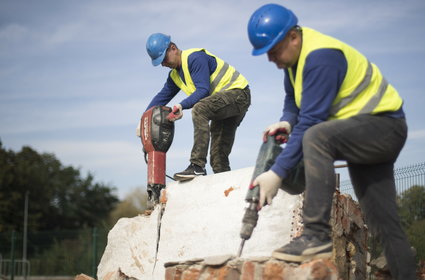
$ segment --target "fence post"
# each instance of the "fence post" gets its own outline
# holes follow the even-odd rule
[[[16,235],[15,237],[15,232],[13,229],[12,233],[11,242],[11,261],[10,265],[11,273],[11,280],[14,280],[15,264],[15,258],[14,253],[15,241]]]
[[[96,270],[97,264],[97,229],[95,226],[92,231],[92,248],[93,252],[92,261],[92,276],[95,280],[96,278],[96,274],[97,268]]]

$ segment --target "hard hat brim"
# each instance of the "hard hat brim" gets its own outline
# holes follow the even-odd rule
[[[268,52],[273,46],[269,45],[260,49],[253,49],[252,51],[252,55],[254,56],[258,56]]]
[[[152,59],[152,64],[153,66],[157,66],[161,64],[163,61],[165,57],[166,53],[166,51],[164,51],[160,56],[154,59]]]
[[[284,39],[284,34],[281,33],[271,42],[267,45],[262,48],[256,49],[254,48],[252,51],[252,55],[254,56],[258,56],[268,52],[271,49],[278,43],[282,40]]]
[[[282,40],[284,40],[289,30],[289,28],[287,32],[281,31],[269,44],[261,48],[257,49],[253,49],[252,54],[254,56],[262,55],[262,54],[266,53],[270,50]]]

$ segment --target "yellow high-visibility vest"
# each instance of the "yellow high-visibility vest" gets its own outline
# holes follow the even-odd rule
[[[303,89],[303,71],[307,56],[313,51],[324,48],[335,49],[342,51],[347,61],[347,71],[344,79],[330,110],[330,114],[328,119],[343,119],[362,114],[376,114],[391,111],[396,111],[401,107],[403,102],[397,91],[384,78],[377,66],[367,60],[365,56],[350,46],[336,39],[318,32],[310,28],[302,27],[303,40],[302,47],[298,62],[295,78],[292,69],[288,69],[290,80],[294,88],[296,106],[300,109]]]
[[[170,75],[175,84],[188,95],[191,95],[196,89],[189,71],[188,64],[188,58],[191,53],[199,51],[203,51],[207,54],[215,58],[217,63],[216,69],[210,76],[210,95],[215,93],[221,91],[239,88],[241,89],[245,88],[248,84],[248,82],[243,75],[242,75],[233,67],[216,56],[212,54],[206,50],[201,48],[192,48],[194,49],[183,50],[181,56],[183,75],[184,73],[185,83],[181,78],[177,70],[175,69],[172,70]]]

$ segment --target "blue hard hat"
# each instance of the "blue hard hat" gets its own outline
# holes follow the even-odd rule
[[[298,23],[298,19],[292,11],[278,4],[266,4],[255,11],[252,15],[248,23],[248,33],[249,39],[253,47],[252,55],[254,56],[263,54],[269,51],[275,45],[284,38],[288,31]]]
[[[147,51],[152,60],[152,65],[157,66],[162,63],[163,60],[166,54],[166,51],[171,41],[171,36],[160,33],[155,33],[151,35],[150,35],[147,41],[146,46]]]

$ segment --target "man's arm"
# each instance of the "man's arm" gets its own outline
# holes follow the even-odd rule
[[[166,82],[160,92],[156,94],[149,104],[146,109],[147,110],[154,106],[163,105],[167,105],[170,100],[174,98],[175,95],[179,92],[180,88],[176,86],[176,85],[169,75]]]

